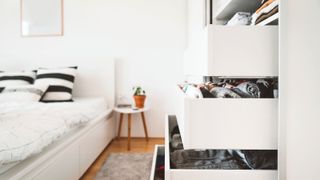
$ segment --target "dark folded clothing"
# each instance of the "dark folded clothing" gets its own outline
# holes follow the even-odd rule
[[[203,96],[203,98],[274,98],[274,90],[278,88],[277,85],[277,81],[279,81],[275,78],[266,78],[262,79],[219,79],[214,81],[216,82],[211,82],[204,84],[201,88],[200,86],[200,90]],[[208,90],[208,89],[210,89],[210,95]]]
[[[200,90],[203,96],[203,98],[215,98],[213,94],[209,93],[211,92],[209,91],[205,88],[204,87],[200,87]]]
[[[260,151],[250,150],[244,150],[242,151],[245,155],[246,159],[251,166],[255,169],[277,169],[277,151],[275,150],[269,150],[265,151],[261,150]]]
[[[225,150],[179,150],[172,153],[171,157],[171,161],[174,168],[181,169],[242,169],[241,165],[238,164],[237,160],[233,159],[231,155]]]
[[[236,90],[234,91],[238,91],[239,95],[243,97],[256,98],[260,98],[261,93],[259,87],[258,88],[257,84],[250,82],[244,82],[242,83],[237,86],[236,85]]]
[[[216,98],[241,98],[241,96],[240,96],[236,93],[229,89],[221,87],[215,87],[211,89],[210,93]]]
[[[274,86],[277,82],[277,81],[270,79],[260,79],[256,81],[257,86],[258,86],[261,93],[261,98],[274,98],[274,89],[279,88]]]
[[[180,169],[262,169],[277,170],[277,150],[176,150],[171,155],[171,163],[173,168]]]
[[[241,96],[241,98],[252,98],[252,96],[249,96],[251,95],[245,93],[239,89],[238,88],[235,88],[231,89],[232,91]]]

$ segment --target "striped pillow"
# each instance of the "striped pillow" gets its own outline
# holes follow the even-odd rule
[[[72,101],[72,94],[74,82],[76,74],[77,67],[69,67],[71,68],[67,68],[45,69],[38,69],[36,78],[35,85],[48,85],[49,87],[41,100],[43,102],[63,102]]]
[[[3,88],[3,90],[0,94],[0,102],[36,102],[40,101],[41,98],[45,92],[47,90],[48,86],[40,86],[30,85],[27,85],[23,86],[15,86]]]
[[[18,86],[28,85],[33,84],[33,83],[35,79],[36,73],[32,71],[25,71],[21,72],[0,72],[0,87]]]

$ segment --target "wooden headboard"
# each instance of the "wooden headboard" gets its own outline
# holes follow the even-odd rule
[[[0,70],[6,71],[27,70],[33,70],[39,67],[63,67],[78,66],[78,71],[77,76],[75,81],[74,94],[75,97],[105,97],[108,103],[109,107],[114,107],[115,101],[115,64],[114,59],[61,59],[54,59],[41,58],[37,59],[23,59],[0,60]]]

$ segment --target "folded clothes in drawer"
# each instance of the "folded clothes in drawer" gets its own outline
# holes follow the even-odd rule
[[[250,170],[248,169],[257,170],[277,170],[277,150],[266,150],[226,149],[184,149],[178,124],[176,118],[172,117],[169,121],[170,163],[172,169],[217,169],[224,170],[241,169]]]
[[[278,98],[278,78],[231,78],[209,77],[204,77],[204,83],[200,84],[193,84],[187,83],[179,85],[182,91],[188,96],[195,98]]]
[[[177,150],[171,153],[171,164],[173,169],[231,169],[242,169],[263,170],[261,169],[270,170],[277,170],[277,150],[230,150],[232,149],[224,150],[181,150]]]

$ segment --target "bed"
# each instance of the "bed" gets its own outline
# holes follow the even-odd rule
[[[63,60],[53,62],[52,66],[68,66],[79,65],[78,75],[75,83],[74,102],[62,103],[34,103],[30,104],[16,103],[0,103],[1,131],[1,145],[6,147],[0,154],[1,159],[0,174],[0,180],[17,180],[21,179],[26,180],[30,179],[41,180],[45,179],[48,180],[52,179],[67,180],[79,179],[85,172],[104,149],[112,140],[115,136],[115,121],[112,112],[114,104],[114,60],[101,59],[99,60],[90,60],[90,64],[80,60]],[[37,64],[21,67],[13,65],[11,61],[5,64],[19,69],[32,68],[35,66],[50,66],[50,64]],[[38,126],[28,126],[35,123]]]

